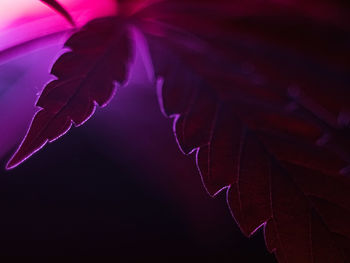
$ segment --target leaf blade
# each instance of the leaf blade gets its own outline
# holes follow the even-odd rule
[[[194,1],[184,3],[173,1],[165,1],[157,6],[152,6],[142,13],[140,25],[147,38],[156,73],[162,80],[160,103],[167,115],[174,118],[174,132],[180,148],[186,154],[197,151],[197,165],[209,195],[214,195],[227,188],[227,199],[233,216],[243,232],[249,237],[259,228],[264,227],[267,246],[270,252],[274,252],[279,262],[330,262],[333,257],[336,262],[345,262],[349,252],[339,243],[337,235],[342,235],[349,243],[348,225],[336,216],[342,211],[347,219],[350,210],[331,210],[341,204],[345,205],[350,200],[348,179],[339,172],[349,165],[349,133],[342,133],[344,128],[330,112],[338,114],[349,109],[346,102],[339,97],[349,93],[344,88],[344,83],[349,83],[348,77],[342,84],[335,76],[347,70],[341,55],[348,40],[343,35],[348,29],[348,24],[340,24],[341,18],[333,23],[344,27],[340,31],[334,30],[336,37],[332,39],[324,39],[321,45],[325,52],[313,53],[308,49],[309,41],[286,36],[283,42],[278,39],[281,35],[250,31],[249,20],[242,23],[245,14],[240,8],[239,19],[222,12],[225,0],[217,4],[215,17],[210,19],[202,14],[209,14],[199,6],[193,8]],[[314,36],[325,29],[322,18],[311,16],[312,26],[301,28]],[[288,21],[300,18],[288,10],[272,24],[283,29]],[[333,205],[329,207],[322,203],[321,208],[314,199],[314,195],[321,196],[322,200],[332,199]],[[323,83],[315,78],[312,66],[325,73]],[[256,12],[255,16],[264,18],[256,25],[270,25],[269,18]],[[289,79],[299,84],[297,93],[291,93]],[[315,174],[315,187],[305,177],[311,173]],[[302,68],[299,61],[307,61],[312,67]],[[249,41],[241,41],[242,34],[250,36]],[[344,187],[340,188],[336,180],[343,180]],[[212,115],[218,107],[226,110]],[[246,13],[248,19],[252,15],[247,8]],[[297,47],[292,56],[290,47]],[[270,8],[263,8],[257,11],[266,12]],[[280,60],[273,52],[285,58]],[[318,60],[319,66],[315,67],[314,60]],[[267,1],[266,7],[274,1]],[[328,245],[329,237],[333,245]],[[292,45],[285,44],[289,39]],[[325,30],[323,36],[329,34]],[[331,253],[326,258],[325,253]]]
[[[37,103],[40,109],[35,116],[28,132],[21,145],[7,165],[7,169],[12,169],[18,165],[41,148],[48,142],[52,142],[63,135],[70,129],[71,125],[80,126],[91,117],[97,105],[104,107],[113,96],[115,89],[114,82],[118,82],[121,86],[127,79],[128,67],[133,51],[127,26],[121,21],[112,16],[93,20],[68,39],[65,45],[72,50],[60,56],[54,65],[51,73],[58,78],[50,82],[43,91]]]

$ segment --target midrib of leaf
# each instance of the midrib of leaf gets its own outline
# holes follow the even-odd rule
[[[216,110],[215,108],[215,113],[213,119],[212,124],[210,128],[210,134],[208,144],[208,175],[209,181],[212,177],[212,168],[210,164],[211,164],[212,150],[212,145],[211,143],[213,139],[214,133],[216,128],[217,120],[219,112],[221,105],[217,103],[216,105],[215,103]]]
[[[241,159],[242,155],[246,142],[246,130],[242,128],[241,134],[242,134],[240,141],[239,148],[236,165],[235,164],[236,170],[235,172],[234,170],[234,176],[237,175],[236,182],[234,182],[236,185],[238,193],[238,199],[240,210],[241,212],[242,210],[242,208],[241,195],[239,181],[240,177],[241,165]],[[245,217],[245,214],[242,213],[242,216]],[[233,216],[233,213],[232,214]]]

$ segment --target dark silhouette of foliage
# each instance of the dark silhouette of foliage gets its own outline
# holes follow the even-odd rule
[[[37,104],[41,109],[36,115],[22,144],[9,163],[8,168],[16,166],[48,142],[55,140],[69,129],[72,123],[79,126],[92,115],[96,104],[104,106],[113,95],[115,81],[122,85],[126,80],[129,62],[133,55],[133,45],[130,29],[135,28],[145,37],[156,76],[161,107],[165,114],[174,119],[174,133],[181,149],[186,155],[196,151],[198,167],[208,193],[213,196],[225,188],[230,209],[243,234],[249,236],[263,226],[268,250],[274,253],[279,262],[350,262],[350,190],[350,136],[349,132],[350,108],[348,101],[350,97],[350,54],[348,50],[350,43],[349,5],[344,1],[269,1],[183,0],[135,1],[119,1],[117,16],[92,20],[65,43],[71,51],[61,56],[53,66],[52,73],[58,78],[46,86]],[[55,1],[51,1],[55,9],[69,19]]]

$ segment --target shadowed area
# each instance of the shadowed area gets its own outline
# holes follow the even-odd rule
[[[178,260],[185,262],[204,260],[213,260],[217,262],[275,262],[272,256],[266,252],[261,233],[249,240],[244,237],[235,225],[229,212],[223,194],[215,199],[209,197],[202,186],[193,161],[180,153],[171,133],[169,121],[161,115],[155,94],[151,88],[137,85],[120,90],[110,106],[96,113],[95,117],[86,123],[85,129],[75,128],[58,143],[54,142],[16,169],[7,172],[0,177],[0,207],[2,211],[0,222],[0,256],[14,255],[19,256],[113,256],[124,260],[135,261],[147,258],[159,262]],[[138,112],[134,109],[138,104]]]

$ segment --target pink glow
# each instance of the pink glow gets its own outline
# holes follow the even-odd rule
[[[0,66],[3,70],[12,68],[14,70],[6,70],[4,74],[0,75],[0,113],[0,127],[3,127],[6,122],[6,129],[0,128],[1,137],[0,142],[0,157],[2,157],[12,149],[19,141],[23,136],[28,125],[36,110],[34,105],[38,95],[44,85],[50,78],[48,73],[52,63],[62,48],[63,43],[73,28],[64,18],[49,7],[38,0],[0,0]],[[88,0],[61,0],[60,3],[70,12],[78,27],[80,27],[88,21],[96,17],[114,14],[116,9],[114,0],[102,0],[98,1]],[[11,72],[18,72],[15,78],[15,82],[8,84],[6,80]]]
[[[60,15],[43,3],[37,0],[18,0],[14,1],[10,0],[0,0],[0,52],[8,48],[30,40],[54,33],[59,31],[72,29],[72,26]],[[114,0],[102,0],[98,1],[86,0],[63,0],[59,2],[70,12],[78,27],[81,26],[91,19],[102,16],[114,14],[116,9]]]
[[[38,18],[58,16],[52,9],[38,0],[0,0],[0,30],[10,27],[29,22]],[[89,0],[60,0],[60,3],[71,13],[73,18],[78,21],[78,26],[83,21],[98,16],[106,15],[114,13],[115,7],[115,1],[111,0],[101,0],[97,1]],[[59,19],[62,23],[66,23],[62,17]]]

